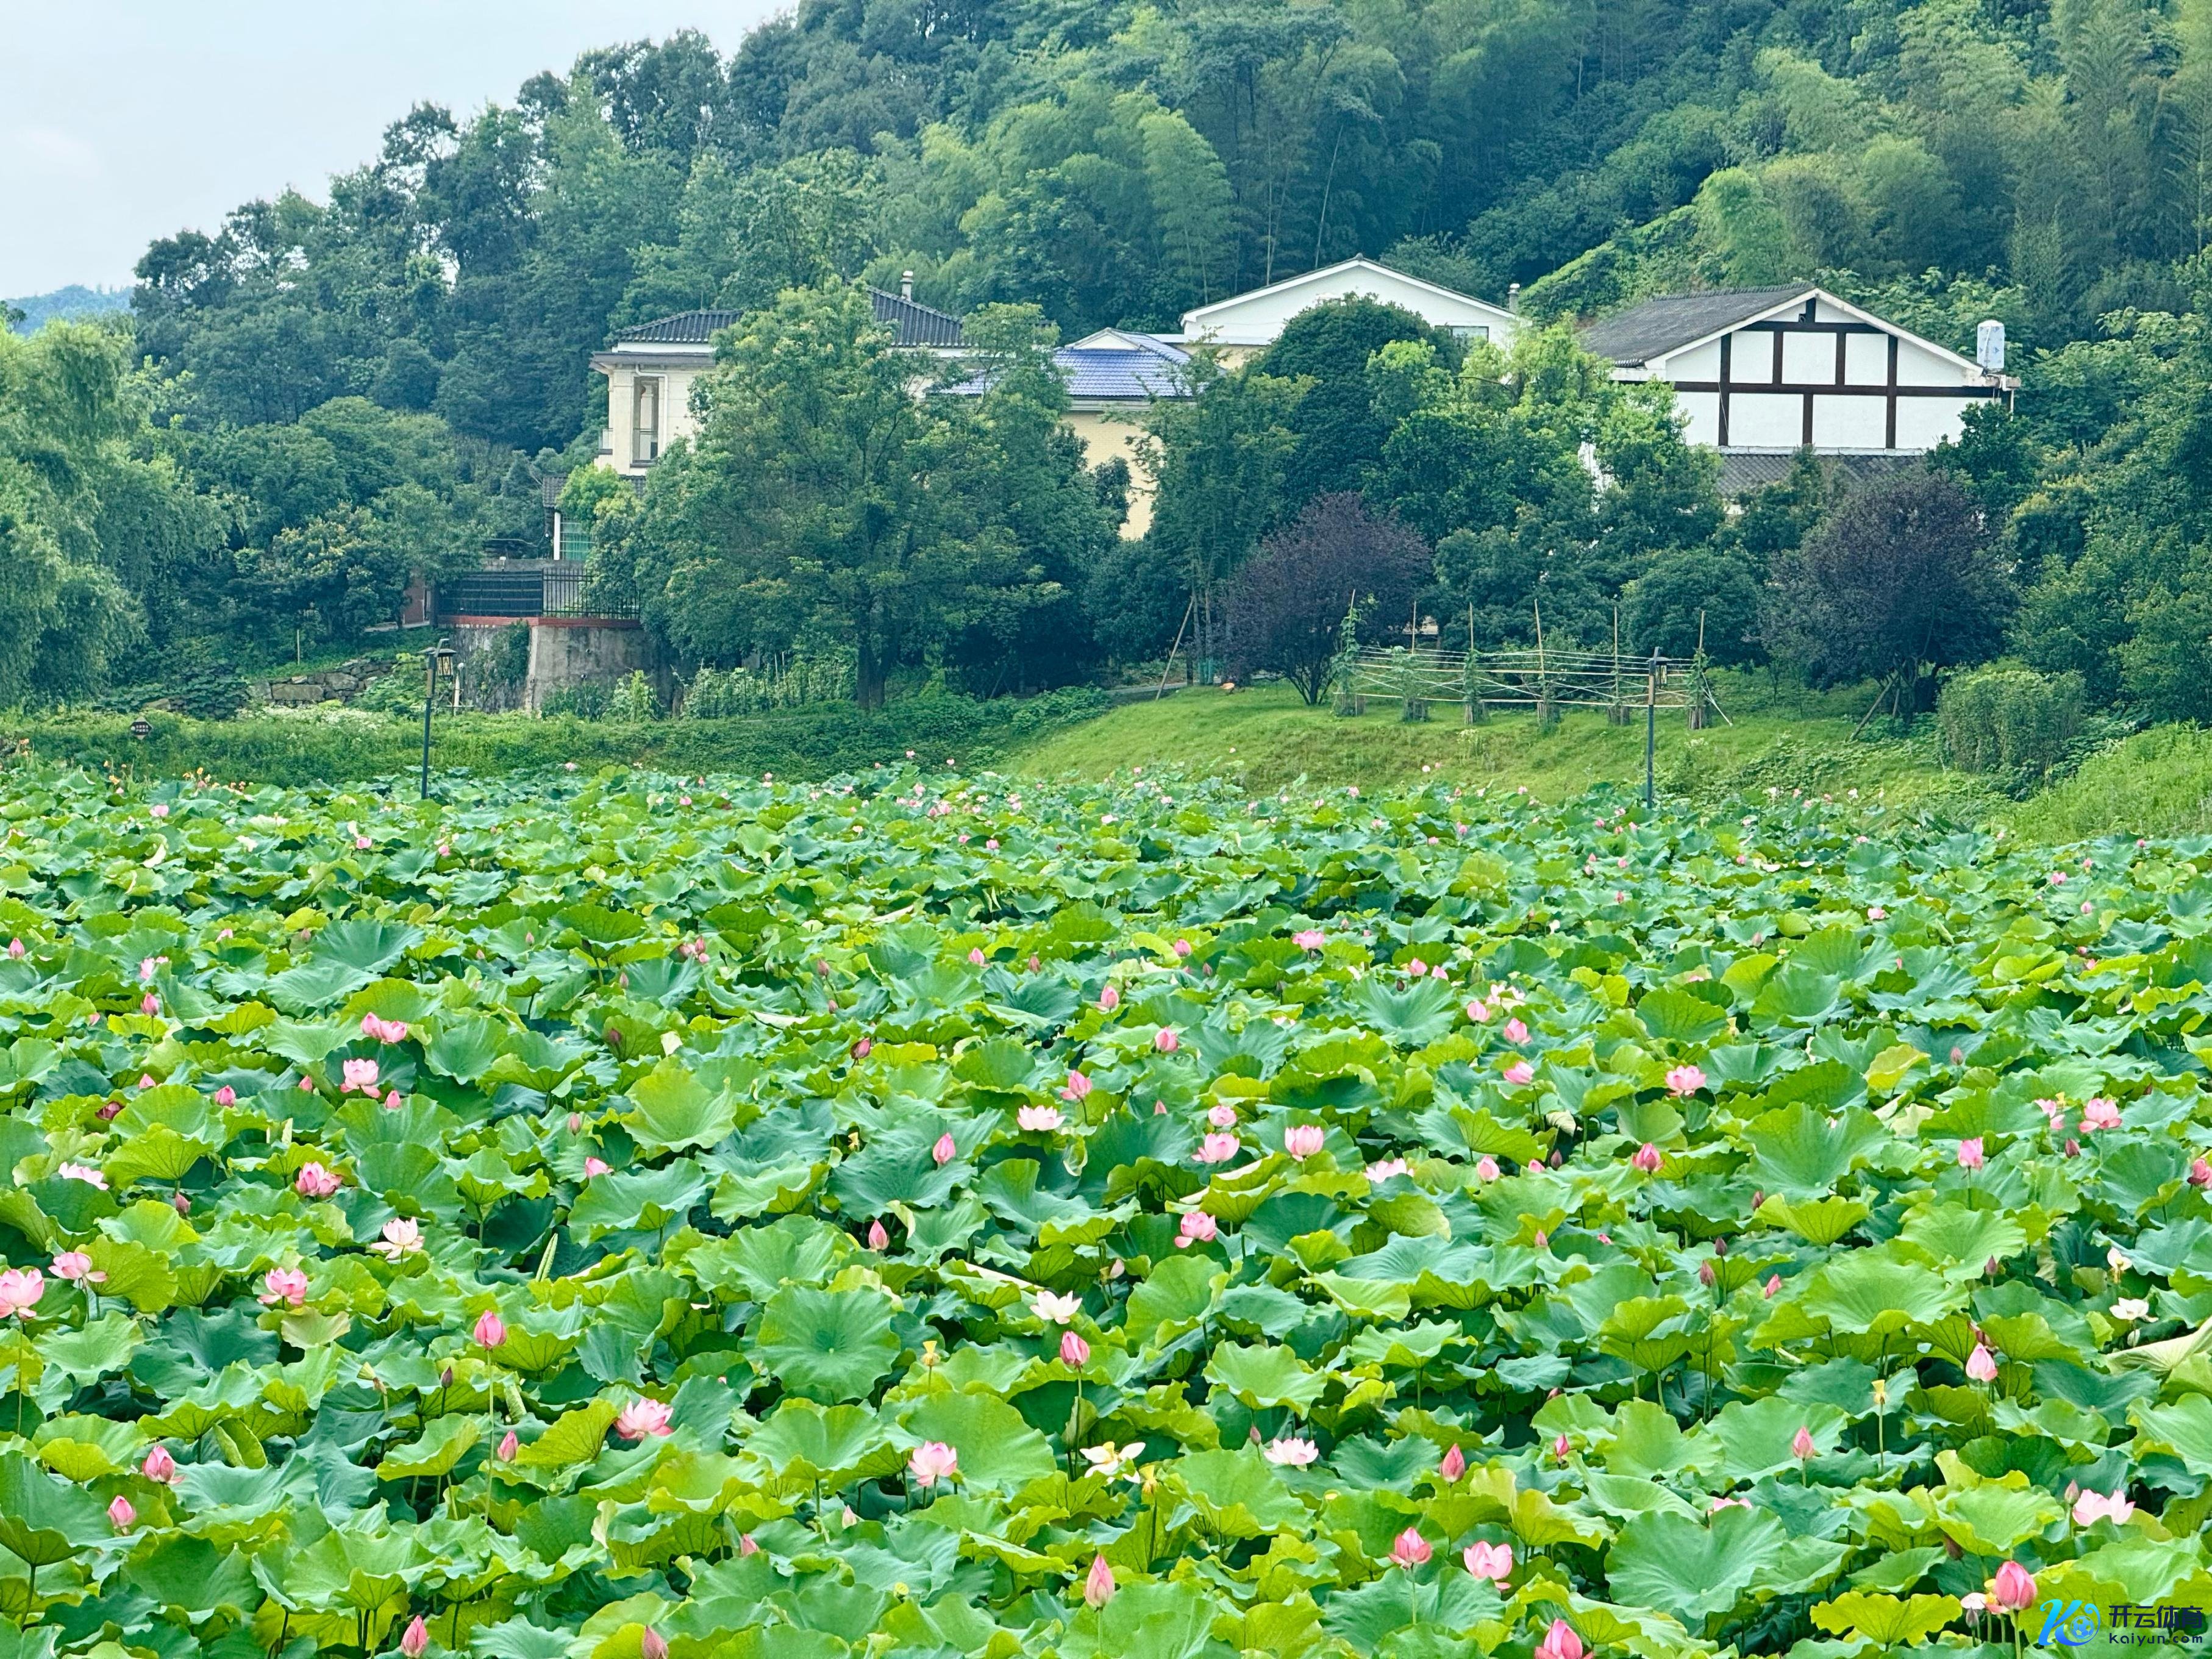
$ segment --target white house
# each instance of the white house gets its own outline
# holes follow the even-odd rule
[[[714,336],[739,321],[743,313],[724,310],[694,310],[620,330],[611,348],[592,356],[590,367],[608,378],[609,410],[598,462],[632,478],[641,478],[668,446],[697,432],[690,392],[699,376],[714,366]],[[907,291],[896,295],[871,288],[869,295],[876,321],[891,330],[896,348],[951,356],[961,347],[961,319],[915,301]]]
[[[1808,448],[1862,471],[1900,465],[1962,434],[1964,412],[1976,402],[2008,398],[2019,381],[2003,374],[2002,329],[1984,324],[1986,367],[1808,284],[1754,290],[1720,291],[1655,298],[1586,327],[1581,339],[1587,349],[1613,362],[1615,380],[1669,381],[1687,418],[1686,436],[1721,451],[1724,495],[1781,477],[1796,451]]]
[[[1224,363],[1237,367],[1271,345],[1292,317],[1318,303],[1358,295],[1401,307],[1462,340],[1488,340],[1504,347],[1510,344],[1519,319],[1507,309],[1396,270],[1364,258],[1355,258],[1184,313],[1179,343],[1187,347],[1212,346]]]

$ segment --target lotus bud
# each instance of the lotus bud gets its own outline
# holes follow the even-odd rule
[[[760,1547],[750,1532],[740,1534],[738,1549],[741,1557],[749,1557],[759,1553]]]
[[[1996,1611],[2016,1613],[2033,1604],[2037,1592],[2035,1578],[2016,1562],[2008,1560],[2000,1566],[1991,1581],[1988,1595],[1989,1605]]]
[[[1791,1447],[1793,1455],[1802,1461],[1809,1459],[1815,1455],[1816,1448],[1807,1425],[1802,1424],[1793,1437]]]
[[[1438,1467],[1438,1474],[1447,1484],[1455,1483],[1463,1476],[1467,1468],[1466,1460],[1460,1446],[1455,1443],[1448,1448]]]
[[[1996,1258],[1992,1255],[1986,1260],[1984,1272],[1985,1276],[1992,1278],[1997,1277],[2001,1271],[2000,1265]]]
[[[656,1631],[647,1626],[641,1636],[641,1659],[667,1659],[669,1650],[667,1641]]]
[[[1563,1620],[1555,1620],[1543,1639],[1535,1648],[1532,1659],[1583,1659],[1584,1647],[1577,1632]]]
[[[453,1368],[449,1364],[443,1368],[441,1373],[441,1388],[450,1389],[454,1378]]]
[[[1072,1329],[1063,1332],[1060,1344],[1060,1353],[1062,1362],[1072,1368],[1079,1368],[1086,1365],[1091,1356],[1091,1349],[1087,1342]]]
[[[487,1350],[495,1350],[503,1345],[507,1338],[507,1328],[495,1310],[487,1310],[475,1322],[471,1335],[477,1344]]]
[[[173,1194],[173,1206],[179,1215],[189,1216],[191,1210],[190,1200],[181,1190]]]
[[[1662,1167],[1663,1158],[1658,1148],[1651,1142],[1644,1142],[1631,1158],[1632,1166],[1644,1173],[1655,1173]]]
[[[1698,1276],[1701,1285],[1708,1288],[1713,1287],[1717,1281],[1717,1278],[1712,1263],[1709,1261],[1700,1265]]]
[[[518,1455],[520,1447],[519,1438],[514,1431],[509,1430],[499,1443],[495,1451],[496,1459],[501,1462],[513,1462]]]
[[[157,1443],[149,1450],[142,1464],[141,1474],[150,1481],[165,1485],[171,1483],[177,1477],[177,1468],[173,1456],[164,1446]]]
[[[112,1121],[119,1115],[124,1108],[121,1101],[108,1101],[99,1109],[96,1114],[97,1118],[103,1122]]]
[[[1771,1274],[1763,1287],[1763,1297],[1771,1300],[1780,1290],[1782,1281],[1778,1274]]]
[[[2200,1155],[2194,1159],[2190,1167],[2187,1177],[2189,1184],[2200,1189],[2212,1188],[2212,1162]]]
[[[2070,1137],[2065,1140],[2062,1150],[2063,1156],[2069,1158],[2078,1157],[2081,1150],[2078,1140]]]
[[[581,1113],[571,1111],[567,1116],[565,1127],[568,1133],[572,1135],[580,1133],[584,1127],[584,1120]]]
[[[857,1040],[851,1047],[851,1057],[856,1061],[866,1059],[872,1050],[872,1040],[865,1036]]]
[[[1752,1198],[1752,1208],[1755,1212],[1763,1205],[1765,1195],[1763,1189],[1754,1189]]]
[[[949,1131],[941,1135],[934,1144],[932,1155],[935,1163],[940,1166],[949,1164],[957,1154],[957,1146],[953,1137]]]
[[[125,1497],[118,1494],[107,1508],[106,1512],[115,1529],[118,1532],[127,1531],[135,1522],[137,1516],[135,1509]]]
[[[1729,1243],[1725,1235],[1713,1239],[1711,1247],[1715,1255],[1724,1257],[1728,1253]]]
[[[425,1620],[418,1613],[410,1620],[399,1641],[400,1652],[409,1659],[420,1659],[429,1645],[429,1637]]]
[[[1110,1013],[1119,1006],[1121,1000],[1120,994],[1115,986],[1108,984],[1101,991],[1098,1000],[1100,1009]]]
[[[1102,1553],[1094,1553],[1094,1559],[1085,1578],[1082,1595],[1086,1605],[1094,1609],[1102,1608],[1116,1592],[1117,1586],[1111,1568]]]
[[[890,1235],[878,1218],[872,1221],[867,1234],[867,1243],[870,1249],[879,1253],[887,1249],[890,1243]]]
[[[1563,1432],[1555,1438],[1551,1447],[1556,1462],[1563,1465],[1567,1462],[1571,1449],[1567,1436]]]
[[[1978,1341],[1969,1356],[1965,1367],[1966,1375],[1975,1382],[1987,1383],[1994,1382],[1998,1375],[1998,1369],[1992,1353],[1985,1343]]]
[[[219,1106],[227,1107],[235,1104],[237,1097],[235,1089],[227,1085],[218,1088],[214,1097],[215,1102]]]
[[[1415,1527],[1408,1527],[1394,1540],[1389,1559],[1395,1564],[1408,1571],[1427,1563],[1432,1557],[1432,1547]]]

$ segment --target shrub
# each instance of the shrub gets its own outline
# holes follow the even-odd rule
[[[608,698],[606,714],[610,720],[629,721],[646,721],[658,719],[662,713],[658,695],[642,671],[633,671],[629,677],[614,686]]]
[[[1944,741],[1955,764],[1971,773],[2022,772],[2041,779],[2059,763],[2081,728],[2085,692],[2079,674],[2044,675],[2019,665],[1998,664],[1952,678],[1942,693],[1937,713]]]

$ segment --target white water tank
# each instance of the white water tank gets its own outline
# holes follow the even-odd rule
[[[2003,373],[2005,366],[2006,344],[2004,325],[2002,321],[1992,319],[1982,321],[1977,328],[1976,357],[1978,364],[1987,374],[1998,375]]]

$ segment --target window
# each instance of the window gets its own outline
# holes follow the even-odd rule
[[[1488,341],[1490,331],[1486,325],[1450,325],[1449,331],[1454,339],[1463,343]]]
[[[659,378],[640,376],[635,380],[634,391],[631,464],[644,465],[657,459],[660,446],[660,406],[662,383]]]

